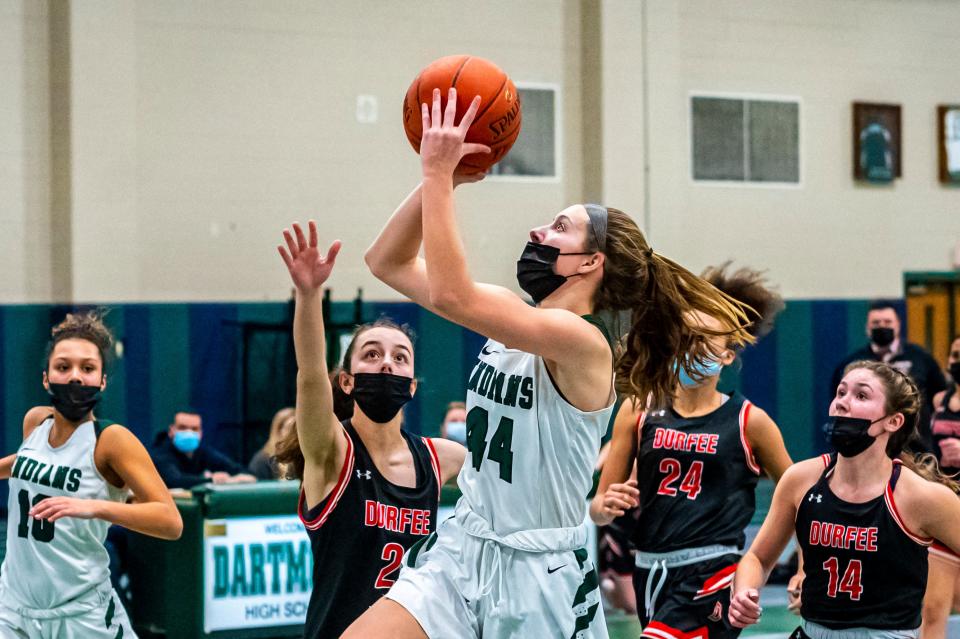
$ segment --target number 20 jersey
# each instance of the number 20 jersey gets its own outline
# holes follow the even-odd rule
[[[313,558],[313,586],[305,624],[305,638],[310,639],[337,637],[357,618],[389,590],[396,580],[405,551],[435,530],[440,491],[439,459],[430,440],[401,431],[412,456],[417,486],[407,487],[394,484],[382,475],[350,420],[341,423],[346,437],[347,451],[336,484],[328,496],[309,509],[301,489],[298,512],[310,539]]]
[[[54,421],[51,416],[34,429],[19,448],[9,481],[8,516],[6,554],[0,574],[0,597],[5,605],[14,608],[54,609],[109,581],[109,557],[103,544],[110,524],[103,520],[65,517],[53,522],[31,519],[28,514],[31,507],[45,498],[62,496],[81,499],[123,501],[127,492],[110,485],[95,467],[94,454],[99,426],[94,420],[80,424],[65,443],[55,448],[48,443]]]
[[[582,411],[568,403],[554,383],[541,356],[510,348],[492,339],[486,342],[469,377],[467,391],[467,456],[458,478],[463,497],[457,508],[457,516],[471,534],[499,540],[508,545],[519,547],[515,541],[527,531],[550,529],[569,529],[569,545],[582,545],[580,528],[584,521],[587,495],[592,486],[593,471],[603,435],[607,428],[614,404],[595,411]]]
[[[760,471],[746,437],[746,426],[752,404],[739,393],[735,393],[713,412],[697,417],[682,417],[671,408],[650,411],[640,418],[637,475],[640,493],[640,514],[633,541],[636,548],[642,552],[659,553],[718,544],[742,548],[745,541],[744,529],[750,522],[755,510],[755,489]]]

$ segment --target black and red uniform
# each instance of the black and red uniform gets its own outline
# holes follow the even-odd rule
[[[740,631],[727,625],[730,587],[745,540],[744,530],[755,512],[755,489],[761,470],[754,457],[745,432],[752,404],[741,394],[734,393],[717,409],[704,416],[682,417],[671,408],[645,413],[638,422],[639,437],[637,475],[640,492],[640,516],[633,538],[638,560],[633,579],[640,619],[644,626],[643,638],[668,639],[687,637],[737,637]]]
[[[350,421],[341,422],[346,435],[347,451],[337,483],[327,497],[312,508],[307,509],[302,491],[298,510],[310,540],[313,554],[313,588],[305,623],[305,637],[318,639],[338,636],[357,618],[389,590],[399,572],[405,551],[435,530],[440,490],[439,459],[430,440],[401,431],[413,457],[416,474],[416,487],[410,488],[393,484],[381,475]]]
[[[894,461],[892,474],[883,495],[863,503],[850,503],[837,498],[828,484],[838,461],[835,454],[822,456],[826,468],[817,483],[806,492],[798,508],[796,519],[796,534],[804,559],[805,578],[802,585],[801,615],[804,620],[835,630],[864,627],[876,630],[910,630],[920,627],[922,605],[927,579],[927,553],[931,540],[922,538],[909,530],[898,513],[894,497],[902,466],[898,459]]]

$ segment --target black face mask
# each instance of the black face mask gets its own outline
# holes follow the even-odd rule
[[[354,387],[351,396],[364,414],[374,422],[384,424],[394,418],[404,405],[412,399],[410,388],[413,378],[383,373],[357,373],[353,375],[354,381]]]
[[[60,384],[50,383],[48,392],[51,396],[53,407],[71,422],[77,422],[88,414],[101,399],[101,388],[97,386],[88,386],[75,383]]]
[[[568,253],[561,253],[558,248],[542,244],[527,242],[520,258],[517,262],[517,279],[521,289],[533,299],[534,303],[538,304],[565,283],[567,279],[581,274],[577,273],[567,276],[557,274],[554,270],[559,255],[586,255],[593,254],[588,252]]]
[[[955,362],[949,366],[949,372],[955,383],[960,384],[960,362]]]
[[[888,327],[876,327],[871,329],[870,334],[871,342],[880,347],[885,347],[891,344],[895,338],[895,334],[893,329]]]
[[[866,433],[871,425],[885,418],[885,416],[873,421],[867,419],[842,416],[834,416],[829,418],[823,429],[828,441],[842,457],[854,457],[863,452],[873,444],[875,437]]]

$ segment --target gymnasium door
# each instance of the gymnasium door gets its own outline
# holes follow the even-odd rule
[[[907,319],[907,339],[911,342],[921,345],[930,352],[943,368],[946,368],[947,353],[951,340],[960,330],[960,273],[947,272],[943,273],[904,273]]]

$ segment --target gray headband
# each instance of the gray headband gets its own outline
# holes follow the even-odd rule
[[[606,248],[608,221],[608,212],[607,208],[596,204],[584,204],[590,223],[593,234],[600,252],[605,252]]]

